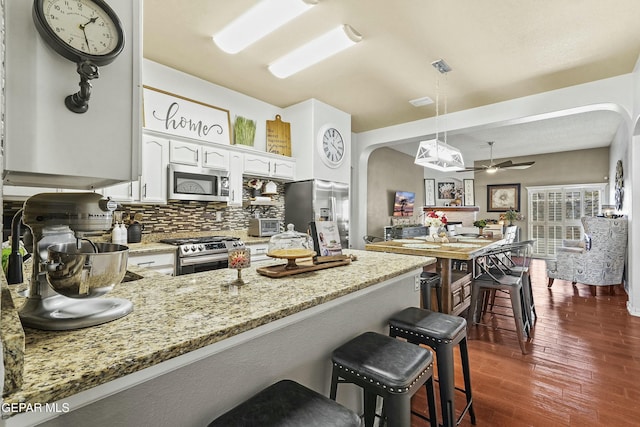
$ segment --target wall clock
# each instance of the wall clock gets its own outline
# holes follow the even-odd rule
[[[320,131],[318,137],[318,148],[322,161],[328,166],[334,168],[338,167],[344,161],[346,147],[342,136],[336,128],[331,126],[325,126]]]
[[[99,77],[98,67],[108,64],[115,60],[124,48],[125,37],[122,25],[116,13],[102,0],[34,0],[33,9],[33,17],[36,28],[45,42],[55,51],[65,58],[77,64],[77,71],[81,78],[80,83],[80,91],[65,98],[65,104],[72,112],[83,113],[88,110],[88,103],[91,93],[91,80]]]

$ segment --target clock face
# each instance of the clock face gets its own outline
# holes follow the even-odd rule
[[[328,165],[334,167],[338,166],[344,158],[345,152],[345,146],[344,141],[339,131],[334,128],[328,128],[322,135],[321,147],[323,158]]]
[[[35,0],[33,13],[36,26],[45,40],[59,53],[68,59],[76,62],[88,59],[99,65],[109,64],[122,50],[124,46],[124,35],[120,22],[115,13],[103,0]]]

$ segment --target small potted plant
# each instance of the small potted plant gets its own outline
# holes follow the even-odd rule
[[[477,220],[473,222],[473,226],[478,227],[479,231],[479,235],[482,235],[483,233],[483,228],[485,228],[487,224],[486,220],[482,219],[481,220]]]
[[[514,221],[517,220],[519,215],[517,211],[511,209],[507,211],[506,211],[504,215],[504,217],[508,222],[509,220],[509,226],[512,226]]]

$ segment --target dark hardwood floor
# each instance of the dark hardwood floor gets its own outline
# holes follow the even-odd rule
[[[548,289],[544,261],[532,260],[532,282],[537,318],[530,341],[526,345],[529,354],[523,356],[517,342],[512,318],[498,319],[485,318],[485,323],[494,323],[509,330],[494,330],[485,326],[473,326],[469,334],[469,343],[472,389],[478,426],[640,426],[640,318],[629,315],[626,308],[627,296],[622,287],[614,287],[614,295],[606,288],[597,288],[597,295],[593,296],[588,286],[558,280]],[[424,392],[414,395],[413,410],[424,411]],[[456,351],[456,386],[463,387],[459,356]],[[412,427],[427,427],[428,423],[415,416],[412,419]],[[459,412],[465,397],[457,392],[455,401]],[[470,419],[467,414],[460,426],[471,426]]]

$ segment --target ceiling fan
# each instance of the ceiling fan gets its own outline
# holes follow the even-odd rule
[[[458,170],[458,172],[477,171],[485,171],[488,173],[494,173],[501,169],[526,169],[532,166],[535,162],[514,163],[510,160],[504,161],[500,163],[494,163],[493,158],[493,141],[489,141],[488,143],[490,147],[490,160],[489,165],[483,165],[479,167],[469,167],[462,170]]]

